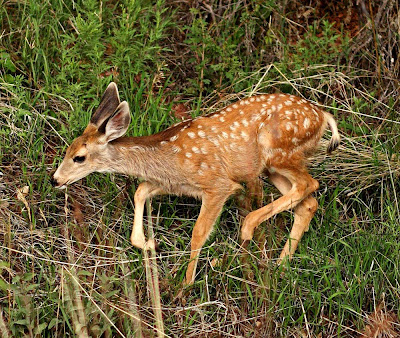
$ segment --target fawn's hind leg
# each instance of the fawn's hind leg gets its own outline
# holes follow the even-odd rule
[[[318,207],[318,203],[316,199],[311,196],[307,196],[302,202],[300,202],[294,210],[294,221],[292,229],[288,239],[280,255],[279,261],[280,261],[287,256],[291,257],[295,251],[299,242],[301,239],[304,233],[308,231],[310,222],[314,215]],[[269,179],[282,194],[285,194],[289,192],[292,186],[289,180],[283,176],[277,173],[269,174]]]
[[[309,175],[305,168],[287,168],[283,169],[277,169],[277,173],[286,178],[290,182],[291,186],[287,192],[282,197],[263,207],[250,213],[243,222],[241,234],[243,240],[251,240],[253,236],[254,230],[260,223],[285,210],[296,207],[314,191],[319,187],[318,182]],[[289,242],[289,249],[288,254],[293,251]],[[300,226],[296,226],[296,237],[298,237],[297,233]],[[305,220],[303,220],[297,224],[303,224]],[[299,212],[304,209],[300,208]]]
[[[256,179],[246,182],[246,190],[238,195],[236,198],[239,208],[241,216],[246,216],[250,212],[251,212],[255,206],[257,209],[262,207],[263,195],[263,182],[258,176]]]

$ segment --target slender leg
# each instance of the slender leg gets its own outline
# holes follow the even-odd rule
[[[242,226],[242,240],[251,240],[253,236],[254,230],[260,223],[285,210],[295,207],[309,195],[319,187],[318,182],[311,177],[305,170],[295,169],[287,170],[281,170],[280,174],[288,179],[291,184],[290,190],[284,195],[275,201],[261,208],[250,213],[246,218]]]
[[[289,259],[293,255],[304,233],[308,231],[310,222],[314,215],[318,207],[318,203],[316,199],[311,196],[307,196],[302,202],[300,202],[294,210],[294,221],[292,229],[288,239],[280,255],[279,261],[281,261],[284,257],[289,256]],[[269,175],[270,180],[277,188],[283,195],[289,192],[292,186],[289,180],[283,176],[277,173],[274,173]]]
[[[190,261],[186,273],[186,284],[193,284],[195,277],[197,264],[200,251],[212,230],[215,222],[220,213],[225,202],[229,195],[222,195],[208,194],[203,196],[201,210],[198,218],[193,229],[191,244],[191,250]]]
[[[135,193],[134,200],[135,207],[134,222],[130,240],[132,245],[138,248],[143,249],[145,248],[146,242],[143,227],[143,220],[144,206],[147,199],[153,196],[158,195],[164,193],[162,189],[148,182],[142,182],[138,187]]]
[[[254,210],[253,209],[253,204],[257,208],[262,208],[263,192],[263,184],[261,180],[257,177],[255,180],[251,180],[245,183],[247,188],[245,192],[237,196],[237,202],[241,212],[245,217],[250,211]]]

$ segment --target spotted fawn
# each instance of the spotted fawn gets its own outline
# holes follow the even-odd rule
[[[76,138],[67,150],[63,161],[52,178],[53,185],[61,189],[93,172],[109,172],[126,174],[144,179],[137,189],[134,196],[135,212],[131,242],[135,247],[143,249],[155,244],[150,241],[146,242],[143,227],[143,213],[146,199],[156,195],[169,194],[193,196],[202,200],[201,210],[193,229],[190,260],[186,274],[186,284],[193,283],[200,251],[210,233],[226,201],[231,195],[243,190],[243,183],[251,192],[257,190],[260,175],[266,175],[283,195],[269,204],[249,213],[244,220],[241,229],[241,239],[246,242],[252,239],[254,230],[260,223],[285,210],[294,208],[294,220],[292,230],[279,258],[292,257],[318,206],[317,200],[310,195],[319,188],[319,183],[309,175],[305,162],[306,156],[315,150],[328,124],[332,132],[332,137],[328,147],[329,152],[338,147],[340,139],[336,123],[332,116],[309,102],[293,95],[281,94],[258,95],[238,101],[215,113],[184,121],[154,135],[137,137],[124,137],[131,119],[127,101],[120,102],[117,86],[112,81],[107,88],[97,109],[92,116],[90,122],[80,137]]]

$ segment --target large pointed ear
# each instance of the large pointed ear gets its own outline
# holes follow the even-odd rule
[[[112,81],[108,86],[103,95],[100,103],[97,109],[92,116],[90,122],[98,128],[114,113],[120,103],[119,95],[117,85]]]
[[[122,136],[125,134],[129,126],[131,119],[128,102],[124,101],[119,104],[119,105],[112,116],[108,120],[105,127],[105,131],[106,141],[109,142]]]

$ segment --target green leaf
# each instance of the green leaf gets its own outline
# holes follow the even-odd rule
[[[1,278],[0,281],[0,290],[7,291],[11,289],[11,285],[3,280]]]
[[[49,325],[46,323],[41,323],[43,324],[39,324],[38,327],[37,325],[34,331],[35,334],[39,334]]]
[[[53,318],[48,325],[48,329],[52,329],[56,324],[57,326],[57,323],[62,322],[57,318]]]

